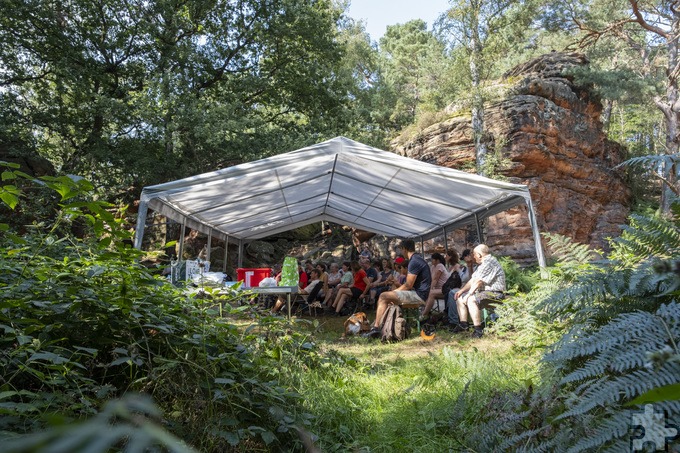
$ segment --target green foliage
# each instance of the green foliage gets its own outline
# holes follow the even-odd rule
[[[509,413],[499,419],[486,418],[474,440],[485,443],[487,449],[501,451],[520,449],[575,452],[605,449],[616,451],[629,447],[632,411],[625,407],[655,400],[655,411],[665,411],[669,423],[677,423],[680,418],[676,384],[680,378],[680,364],[676,339],[680,337],[680,305],[677,300],[680,286],[678,267],[678,229],[677,220],[634,215],[621,238],[612,241],[613,251],[604,259],[587,264],[580,261],[589,256],[589,250],[559,237],[550,237],[551,243],[567,263],[569,273],[559,272],[559,264],[550,270],[548,281],[538,284],[525,299],[531,310],[524,324],[514,318],[519,329],[526,325],[558,326],[562,337],[551,346],[542,361],[542,384],[537,391],[528,388],[504,399]],[[499,328],[507,327],[509,322],[501,317]]]
[[[391,120],[403,127],[415,121],[417,113],[422,109],[435,110],[443,108],[445,104],[442,99],[446,95],[440,92],[439,85],[442,81],[447,62],[444,43],[439,40],[432,32],[427,30],[427,24],[421,20],[413,20],[403,24],[387,26],[387,31],[380,41],[380,48],[383,59],[384,74],[385,80],[394,94],[395,103],[392,110]]]
[[[141,253],[128,247],[129,234],[100,202],[86,201],[85,183],[55,177],[45,181],[67,201],[53,222],[22,236],[7,233],[0,240],[0,427],[3,437],[33,433],[46,426],[55,417],[67,423],[97,415],[106,401],[132,391],[151,395],[159,406],[166,429],[201,450],[222,451],[248,444],[271,448],[293,448],[297,441],[297,427],[308,425],[311,416],[300,410],[299,395],[289,389],[288,367],[313,366],[317,361],[314,345],[303,336],[286,332],[276,320],[266,319],[242,333],[221,314],[236,316],[247,308],[234,308],[235,298],[200,300],[187,295],[154,276],[135,261]],[[145,425],[135,429],[122,425],[109,436],[99,438],[102,447],[124,437],[131,443],[146,441],[168,445],[169,434]],[[84,239],[58,234],[60,223],[82,221],[89,230]],[[93,439],[77,428],[63,436],[86,445]],[[102,426],[111,413],[105,408],[101,416],[84,426]],[[45,442],[60,434],[47,433],[35,438]],[[32,445],[33,434],[16,445]]]
[[[293,0],[226,2],[141,1],[74,1],[65,6],[15,0],[4,0],[0,20],[0,60],[4,61],[0,82],[0,143],[8,143],[7,148],[20,150],[34,148],[64,172],[89,176],[99,182],[97,190],[109,200],[131,202],[143,186],[225,166],[237,160],[251,160],[342,133],[349,108],[345,80],[335,76],[343,52],[335,37],[340,12],[330,0],[311,1]]]
[[[155,451],[155,447],[162,447],[164,451],[176,453],[192,453],[196,451],[177,438],[153,421],[161,418],[162,414],[147,396],[129,395],[122,399],[108,402],[101,412],[84,422],[74,425],[62,425],[45,432],[8,440],[3,445],[3,451],[9,453],[49,451],[55,453],[61,453],[109,451],[124,443],[127,451]]]
[[[538,272],[520,268],[512,259],[505,257],[500,257],[499,261],[501,264],[505,273],[505,276],[507,292],[512,295],[519,293],[526,293],[530,291],[538,281],[539,277]]]
[[[320,433],[319,448],[329,452],[356,451],[460,451],[467,443],[468,434],[475,431],[475,415],[487,399],[500,392],[512,392],[523,387],[523,379],[531,379],[537,371],[527,356],[519,352],[514,355],[485,353],[474,349],[462,351],[459,344],[448,342],[440,351],[423,356],[413,356],[414,351],[420,349],[418,339],[407,340],[409,353],[405,355],[393,351],[394,345],[363,344],[365,358],[344,354],[330,354],[324,366],[310,371],[301,390],[308,408],[318,414],[324,414],[314,419],[314,432]],[[384,357],[379,362],[374,359],[380,356]]]
[[[580,266],[587,266],[589,262],[596,259],[601,252],[592,249],[586,245],[576,243],[566,236],[550,233],[543,233],[543,235],[548,241],[548,246],[553,256],[558,260],[558,264],[562,267],[570,267],[577,268]]]

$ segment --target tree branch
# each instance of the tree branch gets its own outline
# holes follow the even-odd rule
[[[643,17],[639,10],[638,4],[638,0],[629,0],[635,17],[636,18],[635,22],[639,23],[643,28],[660,36],[667,40],[671,39],[668,33],[658,27],[652,25],[647,22]]]

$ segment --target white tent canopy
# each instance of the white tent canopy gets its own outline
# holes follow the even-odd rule
[[[526,186],[499,181],[419,161],[374,148],[343,137],[337,138],[280,155],[166,183],[144,188],[141,196],[135,241],[135,247],[141,247],[148,208],[193,229],[219,239],[243,243],[320,221],[329,221],[392,237],[428,239],[467,225],[478,225],[482,219],[523,203],[528,207],[529,219],[533,230],[539,264],[545,264],[530,194]]]

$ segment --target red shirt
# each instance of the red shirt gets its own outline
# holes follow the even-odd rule
[[[308,282],[308,278],[307,274],[303,271],[301,272],[299,272],[299,286],[300,288],[304,288],[307,286]]]
[[[360,271],[354,273],[353,275],[354,277],[354,281],[353,286],[356,287],[362,291],[362,292],[365,291],[367,285],[365,281],[364,282],[364,278],[366,278],[366,272],[362,269],[358,270]]]

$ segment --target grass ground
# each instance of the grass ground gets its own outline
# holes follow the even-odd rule
[[[319,437],[316,443],[325,451],[388,452],[408,452],[479,451],[480,446],[468,445],[466,434],[484,412],[484,406],[500,393],[517,390],[536,378],[537,353],[527,352],[515,347],[512,336],[501,337],[491,334],[481,339],[472,339],[468,334],[454,335],[441,328],[432,341],[425,341],[416,334],[402,342],[390,344],[359,337],[341,339],[343,318],[304,318],[312,321],[296,323],[300,329],[308,329],[323,356],[328,359],[324,368],[303,371],[299,392],[303,395],[307,411],[317,416],[310,430]]]

